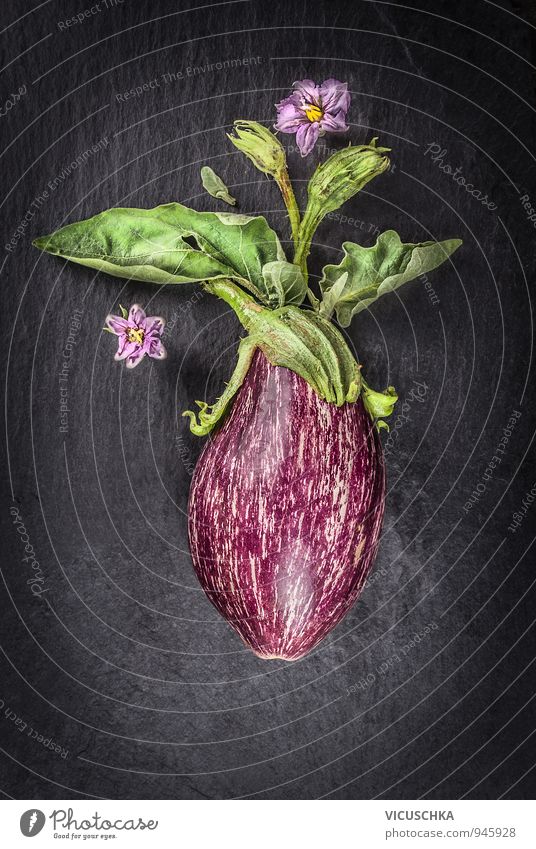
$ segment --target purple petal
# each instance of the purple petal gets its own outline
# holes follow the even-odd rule
[[[302,157],[307,155],[313,148],[318,138],[320,128],[319,123],[316,122],[312,123],[308,123],[299,127],[296,136],[296,142],[299,148]]]
[[[326,111],[334,113],[341,111],[347,112],[350,104],[350,95],[347,90],[347,84],[334,79],[328,79],[321,84],[319,90],[323,107]]]
[[[142,346],[138,346],[137,350],[131,355],[127,358],[126,363],[126,367],[130,369],[134,368],[141,362],[144,357],[146,353]]]
[[[118,361],[122,360],[136,353],[141,347],[135,342],[129,342],[126,336],[120,337],[118,349],[114,357],[115,360]]]
[[[165,319],[159,316],[148,316],[145,320],[145,333],[150,334],[154,333],[157,334],[161,334],[164,328],[166,323]]]
[[[286,106],[290,104],[300,108],[301,102],[301,98],[299,94],[294,92],[276,104],[276,108],[279,110]]]
[[[287,102],[278,107],[278,114],[275,128],[280,131],[286,133],[291,133],[296,132],[299,126],[308,120],[304,114],[301,108],[294,103]]]
[[[325,113],[320,122],[322,129],[328,132],[334,133],[339,132],[346,132],[348,129],[345,119],[346,115],[342,111],[336,114]]]
[[[304,102],[320,105],[320,88],[311,80],[304,80],[295,82],[294,85],[296,92],[300,94]]]
[[[124,334],[126,329],[128,326],[128,322],[120,316],[111,314],[106,317],[105,322],[106,325],[114,334],[119,335]]]
[[[146,352],[149,357],[161,360],[166,358],[167,352],[165,348],[160,339],[152,339],[150,347]]]
[[[139,326],[145,319],[146,317],[145,313],[142,307],[137,304],[135,304],[130,307],[128,319],[130,323],[131,322]]]

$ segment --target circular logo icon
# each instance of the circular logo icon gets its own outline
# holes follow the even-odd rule
[[[32,837],[38,834],[43,828],[45,824],[46,818],[44,813],[37,809],[30,809],[22,814],[20,821],[20,828],[23,835],[27,837]]]

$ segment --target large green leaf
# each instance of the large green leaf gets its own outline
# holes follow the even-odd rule
[[[440,242],[426,242],[418,244],[403,244],[395,231],[389,230],[379,236],[375,245],[367,249],[350,241],[343,244],[344,258],[338,265],[328,265],[324,267],[320,285],[323,295],[319,310],[322,315],[329,318],[335,310],[340,325],[346,327],[350,324],[352,317],[367,307],[380,296],[397,288],[407,282],[434,269],[447,259],[461,244],[461,240],[453,239]]]
[[[157,283],[175,283],[198,282],[225,277],[234,279],[268,307],[282,306],[280,283],[272,282],[272,275],[263,273],[264,265],[285,261],[285,256],[277,235],[269,226],[264,218],[228,213],[198,212],[175,202],[150,209],[122,208],[111,209],[84,221],[68,225],[50,235],[36,239],[34,244],[45,251],[119,277]]]

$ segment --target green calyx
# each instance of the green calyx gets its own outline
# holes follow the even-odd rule
[[[333,324],[313,311],[290,305],[273,310],[263,308],[230,281],[220,280],[205,284],[205,289],[226,301],[233,309],[248,334],[240,342],[236,367],[221,397],[211,406],[201,400],[196,402],[200,409],[197,413],[189,410],[182,414],[190,418],[190,430],[200,436],[209,434],[226,413],[235,395],[245,379],[255,351],[260,349],[272,365],[288,368],[302,377],[324,401],[340,406],[346,403],[354,403],[361,394],[365,408],[379,430],[388,427],[383,419],[391,415],[398,396],[391,385],[383,393],[371,389],[362,378],[361,369],[341,334]]]
[[[190,429],[195,435],[202,436],[207,435],[214,428],[217,423],[226,413],[236,393],[244,381],[256,348],[254,341],[248,337],[241,339],[238,350],[238,361],[230,380],[221,396],[212,406],[203,401],[195,401],[200,409],[197,413],[189,410],[183,412],[183,416],[190,418]]]
[[[286,367],[295,372],[307,381],[321,398],[338,406],[356,401],[361,387],[360,368],[341,334],[333,325],[314,313],[292,306],[288,306],[273,311],[265,310],[250,334],[272,365]]]
[[[389,425],[383,420],[392,414],[395,405],[398,399],[398,395],[394,387],[389,385],[384,392],[372,390],[362,379],[362,398],[366,410],[375,423],[378,431],[384,428],[389,430]]]
[[[272,364],[288,368],[306,380],[321,398],[338,406],[357,401],[361,388],[360,366],[355,360],[342,335],[331,323],[312,311],[289,305],[273,310],[261,307],[252,298],[229,281],[214,281],[205,285],[205,289],[225,300],[233,309],[248,334],[240,343],[237,364],[222,396],[211,406],[203,402],[197,402],[200,409],[197,415],[192,411],[186,411],[183,415],[189,416],[191,431],[198,435],[207,435],[226,412],[232,399],[244,381],[255,350],[260,349]]]

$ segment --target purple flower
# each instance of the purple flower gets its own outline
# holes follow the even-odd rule
[[[160,338],[165,325],[165,320],[157,316],[147,316],[141,306],[134,304],[128,312],[121,306],[122,316],[114,315],[108,315],[105,321],[105,329],[119,337],[118,348],[114,360],[126,360],[127,368],[133,368],[141,362],[145,355],[157,359],[164,359],[167,354]]]
[[[350,102],[350,95],[347,90],[347,84],[334,79],[328,79],[318,86],[312,80],[304,80],[294,83],[294,92],[276,105],[278,115],[275,129],[285,133],[296,133],[296,141],[302,156],[306,156],[312,149],[318,138],[326,132],[337,133],[347,131],[346,116]]]

